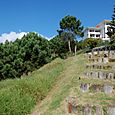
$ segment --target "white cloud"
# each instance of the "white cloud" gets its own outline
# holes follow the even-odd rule
[[[18,33],[14,32],[9,32],[11,33],[3,33],[0,37],[0,43],[4,43],[6,40],[11,41],[15,41],[17,38],[20,39],[29,32],[22,32]],[[36,33],[42,37],[49,40],[53,38],[54,36],[49,38],[45,36],[43,36],[43,35],[36,32],[34,33]]]
[[[2,34],[0,37],[0,43],[4,43],[6,40],[10,41],[14,41],[18,38],[20,39],[25,35],[28,33],[24,32],[19,32],[21,33],[12,32],[8,33],[10,34],[6,33]]]
[[[51,37],[49,38],[41,34],[37,33],[39,35],[44,38],[48,40],[52,39],[54,37]]]
[[[48,40],[50,40],[55,37],[55,35],[51,37],[47,37],[43,35],[38,33],[39,32],[34,32],[37,34],[39,35],[37,36],[40,36]]]

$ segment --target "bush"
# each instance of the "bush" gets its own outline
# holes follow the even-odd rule
[[[0,44],[0,80],[6,79],[9,78],[16,78],[16,77],[20,78],[22,74],[27,74],[32,71],[39,68],[45,64],[46,64],[52,60],[51,57],[51,53],[50,48],[49,41],[42,37],[37,35],[36,33],[28,33],[27,35],[22,37],[22,39],[17,39],[17,40],[13,42],[8,42],[7,40],[4,44]]]

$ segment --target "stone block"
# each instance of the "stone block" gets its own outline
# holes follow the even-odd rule
[[[102,91],[103,87],[103,85],[97,84],[93,84],[89,87],[89,91],[90,90],[94,92],[98,92]]]
[[[107,110],[108,115],[115,115],[115,107],[108,107],[108,112]]]
[[[84,92],[88,91],[89,87],[89,84],[85,83],[81,83],[80,90],[81,88],[82,92]]]
[[[97,78],[98,78],[98,72],[92,72],[92,76],[90,77]]]
[[[103,58],[99,57],[98,60],[99,63],[102,63],[103,62]]]
[[[107,58],[103,58],[103,63],[105,63],[105,64],[109,62],[109,59]]]
[[[105,93],[107,94],[111,94],[113,91],[113,87],[110,85],[104,85],[104,87],[103,88]]]
[[[84,114],[82,115],[92,115],[92,110],[91,106],[89,106],[88,104],[84,106]]]
[[[115,69],[115,65],[114,66],[113,64],[112,69]]]
[[[98,78],[103,79],[103,72],[99,71],[98,74]]]
[[[92,51],[92,55],[95,56],[99,55],[98,54],[98,51]]]
[[[114,73],[108,73],[107,79],[114,79]]]
[[[99,55],[102,55],[103,53],[103,51],[99,51]]]
[[[101,106],[96,106],[96,115],[104,115],[103,110]]]

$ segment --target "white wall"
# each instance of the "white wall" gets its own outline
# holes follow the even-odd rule
[[[90,34],[94,34],[94,37],[91,38],[99,38],[99,37],[96,37],[97,34],[100,34],[100,38],[101,38],[103,39],[101,40],[110,40],[110,39],[106,33],[107,33],[107,29],[109,25],[106,25],[106,22],[104,21],[98,25],[98,29],[99,29],[101,29],[101,31],[99,32],[90,32],[89,30],[94,28],[90,28],[90,27],[85,30],[84,33],[84,39],[89,38],[90,38]],[[96,30],[97,28],[95,26],[94,30]]]

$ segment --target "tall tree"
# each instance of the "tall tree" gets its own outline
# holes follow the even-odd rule
[[[66,16],[63,18],[62,19],[60,22],[60,29],[62,29],[58,31],[59,35],[61,35],[63,39],[68,41],[68,46],[70,54],[72,50],[71,49],[71,43],[70,45],[71,41],[72,41],[76,39],[76,36],[83,36],[83,31],[82,33],[83,27],[82,25],[81,27],[81,22],[78,18],[78,21],[77,18],[73,16],[68,16],[70,15]],[[76,45],[75,46],[76,48]]]
[[[112,35],[114,35],[115,33],[115,4],[113,10],[112,20],[110,24],[110,28],[109,26],[107,34],[112,40]]]

